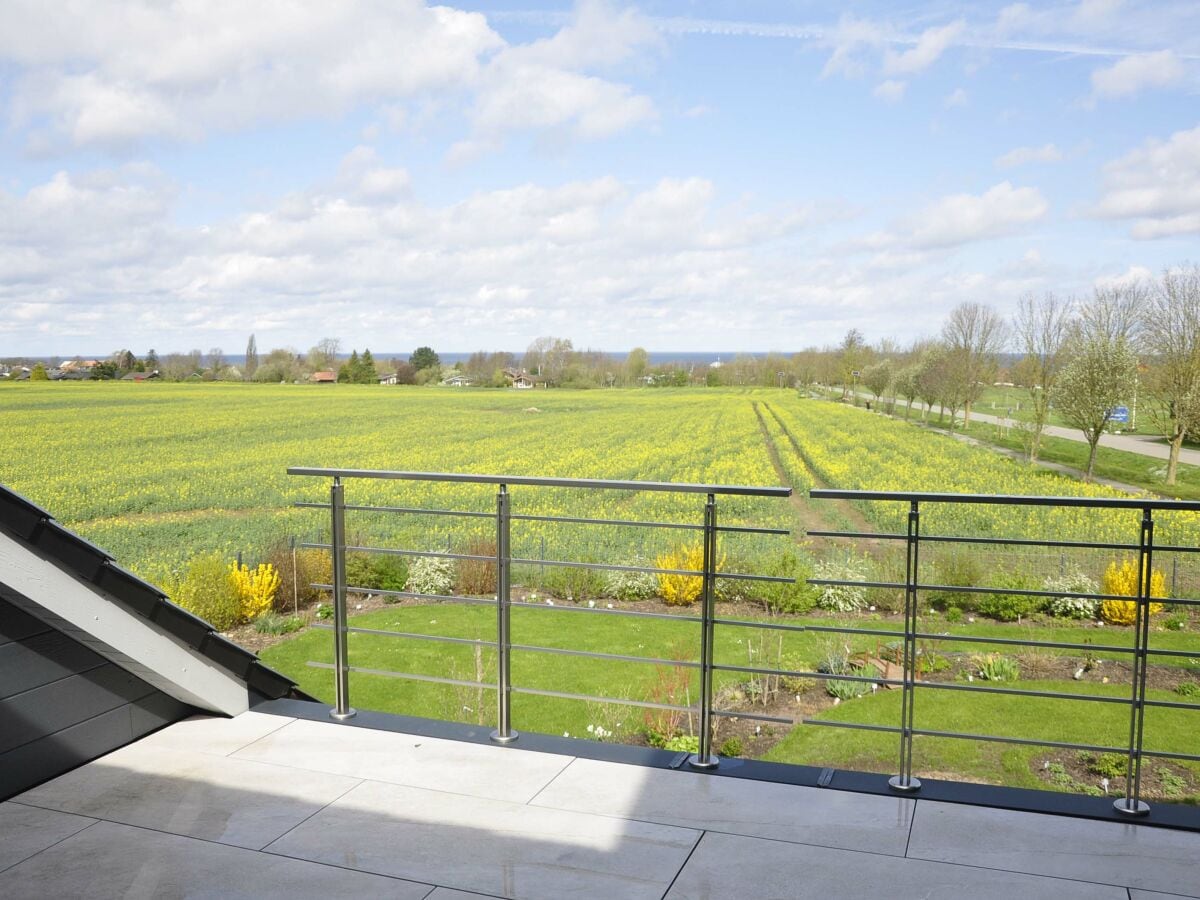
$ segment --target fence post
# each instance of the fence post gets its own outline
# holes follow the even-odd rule
[[[1134,629],[1134,645],[1132,675],[1132,694],[1130,706],[1130,730],[1126,772],[1126,795],[1113,803],[1117,813],[1129,816],[1143,816],[1149,814],[1150,806],[1140,799],[1141,771],[1147,677],[1150,607],[1153,570],[1153,521],[1151,507],[1143,507],[1143,515],[1140,530],[1138,568],[1138,588]]]
[[[713,693],[713,655],[715,623],[715,577],[717,561],[717,537],[715,495],[710,493],[707,497],[704,514],[702,596],[701,667],[700,675],[701,681],[698,753],[689,757],[688,764],[694,768],[707,769],[717,768],[719,762],[718,757],[711,752]]]
[[[900,792],[914,792],[920,789],[921,782],[912,776],[913,714],[916,668],[916,645],[918,590],[919,534],[919,501],[912,500],[907,522],[906,559],[905,619],[902,664],[902,704],[899,764],[899,774],[889,779],[889,787]]]
[[[347,636],[345,511],[344,490],[340,478],[335,477],[331,490],[331,530],[334,620],[335,690],[335,707],[329,715],[336,720],[345,720],[356,716],[356,710],[349,706],[348,676],[349,672]]]
[[[498,704],[497,727],[490,736],[492,741],[505,745],[516,740],[520,735],[511,729],[511,685],[510,662],[511,657],[510,604],[511,557],[510,546],[510,500],[506,485],[500,484],[497,496],[496,584],[497,588],[497,686]]]

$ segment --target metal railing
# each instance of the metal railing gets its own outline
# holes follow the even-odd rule
[[[1151,657],[1200,657],[1200,652],[1151,648],[1151,603],[1165,599],[1152,596],[1154,553],[1198,553],[1200,547],[1154,544],[1155,513],[1200,511],[1200,502],[1143,499],[977,495],[820,489],[809,492],[813,499],[907,504],[906,528],[903,533],[848,531],[808,531],[814,538],[902,542],[905,549],[905,577],[903,582],[830,579],[809,579],[812,585],[902,590],[904,594],[900,722],[894,726],[806,719],[805,723],[832,727],[867,728],[899,736],[898,773],[889,782],[897,792],[918,792],[921,780],[913,776],[913,740],[918,736],[1029,745],[1102,753],[1122,753],[1126,758],[1124,795],[1113,803],[1119,813],[1130,816],[1147,815],[1150,806],[1142,799],[1143,760],[1147,757],[1198,762],[1200,755],[1145,748],[1146,708],[1170,708],[1200,711],[1200,705],[1147,698],[1147,675]],[[1135,604],[1131,647],[931,632],[919,628],[922,593],[968,594],[1005,594],[1035,598],[1074,597],[1096,602],[1116,600]],[[1122,551],[1137,555],[1137,590],[1135,596],[932,583],[923,577],[919,559],[922,544],[981,545]],[[1127,655],[1130,661],[1129,696],[1117,697],[920,680],[917,659],[917,641],[994,645]],[[928,689],[1042,698],[1081,703],[1115,703],[1129,707],[1128,742],[1123,746],[919,728],[916,719],[917,695]],[[922,510],[949,504],[984,504],[1013,506],[1078,507],[1096,510],[1128,510],[1141,513],[1134,540],[1125,542],[924,534],[921,529]],[[879,635],[879,630],[848,627],[830,629],[844,635]],[[1182,607],[1200,606],[1198,599],[1171,597],[1167,602]],[[870,679],[878,683],[897,684],[896,680]]]
[[[790,536],[790,530],[743,525],[718,526],[718,496],[788,498],[792,488],[699,484],[291,467],[287,474],[331,478],[329,503],[301,502],[299,507],[329,509],[331,542],[303,542],[300,547],[330,550],[332,557],[332,584],[314,586],[333,592],[334,663],[308,663],[335,671],[335,705],[329,715],[342,721],[357,714],[350,704],[349,676],[352,672],[479,689],[494,689],[497,693],[496,727],[490,737],[503,745],[517,740],[520,734],[512,726],[512,694],[612,703],[698,716],[698,751],[687,759],[692,768],[711,769],[720,764],[712,750],[713,716],[732,714],[714,708],[713,677],[715,671],[738,669],[717,664],[714,658],[716,580],[795,583],[793,578],[749,573],[718,572],[718,534]],[[670,660],[657,657],[613,654],[513,643],[511,613],[513,606],[550,611],[571,611],[587,607],[543,605],[512,600],[512,569],[515,564],[701,577],[699,617],[610,609],[590,611],[597,614],[696,622],[699,627],[696,661]],[[397,598],[493,605],[497,612],[495,641],[355,628],[347,624],[347,592],[368,590],[346,584],[346,556],[349,551],[494,563],[496,570],[496,596],[487,598],[373,589],[369,592]],[[512,556],[511,523],[524,522],[682,530],[702,533],[703,562],[701,571]],[[512,684],[511,659],[513,650],[615,661],[668,665],[699,670],[700,695],[695,706],[564,692]],[[705,497],[701,523],[669,522],[514,513],[510,488],[556,488],[697,495]],[[494,519],[496,556],[350,545],[346,542],[346,510],[475,519]],[[359,668],[350,664],[347,635],[357,632],[400,638],[473,645],[495,649],[497,664],[496,684],[408,672]],[[496,486],[495,512],[346,503],[344,482],[353,480],[385,480]]]

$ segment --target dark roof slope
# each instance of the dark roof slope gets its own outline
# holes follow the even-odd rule
[[[220,635],[210,624],[171,602],[162,591],[119,566],[109,554],[63,527],[45,510],[0,484],[0,529],[29,546],[64,570],[104,592],[112,602],[154,624],[246,684],[248,689],[268,699],[287,697],[306,698],[292,680],[262,664],[255,655]]]

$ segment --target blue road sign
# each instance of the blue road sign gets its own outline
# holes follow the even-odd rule
[[[1109,421],[1124,423],[1129,423],[1129,409],[1125,406],[1118,406],[1111,410],[1108,417]]]

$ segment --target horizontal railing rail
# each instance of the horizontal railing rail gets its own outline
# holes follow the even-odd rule
[[[292,467],[288,474],[332,478],[329,502],[300,501],[296,507],[329,511],[330,541],[299,542],[298,547],[331,552],[333,583],[314,585],[333,594],[334,623],[327,626],[334,634],[334,663],[309,662],[311,666],[335,672],[335,718],[346,719],[356,715],[349,702],[349,674],[355,673],[497,692],[497,725],[491,739],[506,744],[519,738],[511,723],[511,696],[517,694],[586,702],[596,702],[695,715],[699,721],[699,747],[689,760],[697,768],[712,768],[720,763],[711,748],[713,717],[734,714],[713,708],[713,674],[736,669],[716,665],[713,655],[715,585],[719,579],[736,582],[795,583],[794,578],[745,572],[718,572],[718,535],[791,536],[790,529],[716,524],[717,497],[787,498],[793,493],[789,487],[704,484]],[[496,606],[497,613],[496,639],[484,640],[349,626],[345,599],[349,592],[366,593],[367,589],[347,583],[346,568],[348,552],[495,564],[497,592],[494,599],[374,588],[370,592],[383,597]],[[512,599],[511,573],[515,565],[701,578],[701,613],[699,617],[633,610],[599,609],[566,605],[553,606]],[[510,611],[514,608],[588,612],[592,614],[670,620],[700,626],[698,660],[583,650],[513,642]],[[679,530],[702,534],[703,561],[701,570],[547,558],[541,557],[514,555],[510,542],[513,522],[544,525]],[[699,672],[700,694],[695,704],[666,703],[621,697],[611,697],[514,684],[510,672],[513,651],[610,662],[663,666]],[[705,497],[703,522],[673,522],[512,512],[510,489],[514,487],[675,494],[699,494]],[[496,524],[496,555],[350,544],[345,537],[345,514],[349,512],[494,520]],[[349,663],[349,634],[434,642],[496,651],[496,683],[420,673],[360,667]],[[345,482],[355,480],[435,482],[498,487],[495,512],[345,502]],[[769,722],[788,722],[782,717],[737,713],[740,717]]]
[[[1101,753],[1118,753],[1125,756],[1125,792],[1113,805],[1118,812],[1130,816],[1147,815],[1150,806],[1142,799],[1143,759],[1147,757],[1198,762],[1199,754],[1146,748],[1146,708],[1200,710],[1200,704],[1148,698],[1148,666],[1150,657],[1197,658],[1200,652],[1152,648],[1150,627],[1151,603],[1162,602],[1152,591],[1154,553],[1198,553],[1200,547],[1154,543],[1155,514],[1200,511],[1200,502],[1143,498],[1040,497],[1023,496],[815,489],[810,492],[811,499],[903,504],[907,506],[906,531],[811,530],[810,539],[898,542],[906,546],[904,582],[861,579],[811,578],[810,585],[904,591],[903,632],[888,633],[903,641],[900,720],[897,726],[808,718],[803,722],[826,727],[879,731],[899,735],[898,774],[889,781],[897,791],[916,792],[921,781],[913,775],[913,739],[919,737],[989,742]],[[925,544],[995,546],[1118,551],[1136,554],[1137,584],[1135,595],[1096,592],[935,583],[920,578],[921,546]],[[937,632],[919,627],[921,596],[930,595],[1007,595],[1026,598],[1075,598],[1094,602],[1119,601],[1134,604],[1134,618],[1129,645]],[[1092,656],[1127,658],[1130,670],[1129,693],[1123,696],[997,686],[989,683],[941,681],[921,676],[917,659],[918,641],[1075,651]],[[1028,736],[918,727],[916,697],[924,691],[1006,696],[1096,705],[1125,706],[1129,712],[1128,742],[1120,746]],[[925,534],[921,528],[922,514],[930,508],[957,504],[1132,511],[1142,515],[1129,541],[1094,541],[985,535]],[[843,628],[840,633],[879,636],[879,629]],[[1197,599],[1182,597],[1169,600],[1179,606],[1196,606]]]
[[[334,673],[335,719],[354,716],[349,697],[351,673],[496,693],[494,741],[507,744],[520,736],[511,723],[513,694],[637,708],[695,717],[698,749],[688,760],[697,769],[720,765],[712,747],[715,718],[731,718],[789,726],[810,725],[897,736],[897,773],[889,782],[897,792],[919,792],[922,782],[913,774],[915,737],[1124,755],[1127,773],[1123,795],[1113,806],[1124,815],[1145,815],[1150,809],[1142,797],[1143,759],[1200,762],[1187,748],[1147,746],[1146,709],[1200,711],[1200,704],[1148,696],[1148,667],[1153,658],[1181,665],[1200,653],[1150,645],[1151,581],[1154,553],[1195,554],[1200,548],[1154,542],[1155,516],[1200,510],[1200,502],[1137,498],[1041,497],[913,492],[812,490],[811,499],[902,505],[903,530],[817,529],[805,532],[809,539],[900,544],[904,553],[903,578],[814,577],[806,580],[815,587],[894,592],[904,598],[896,623],[767,618],[763,620],[715,614],[718,583],[790,584],[795,578],[749,571],[720,571],[719,540],[788,538],[792,530],[749,522],[717,524],[717,498],[787,498],[792,489],[781,487],[295,467],[288,474],[332,479],[328,501],[300,501],[295,506],[328,513],[330,539],[299,542],[296,546],[330,552],[333,578],[315,586],[333,596],[333,623],[318,625],[333,632],[334,661],[309,664]],[[974,583],[949,584],[923,573],[921,546],[994,551],[999,548],[1055,550],[1055,555],[1103,551],[1137,555],[1137,595]],[[1035,601],[1065,598],[1091,602],[1122,601],[1135,604],[1134,626],[1127,632],[1108,632],[1102,644],[1074,638],[944,632],[923,623],[922,601],[932,596],[972,598],[999,594]],[[954,681],[925,668],[922,646],[960,647],[963,657],[975,648],[1038,650],[1112,660],[1129,668],[1128,691],[1121,695],[977,680]],[[699,614],[614,608],[610,605],[536,602],[512,596],[514,567],[700,578]],[[1015,701],[1081,704],[1081,709],[1128,709],[1128,741],[1118,744],[1111,734],[1083,734],[1080,740],[1059,740],[1048,725],[1042,734],[1021,734],[1016,726],[984,730],[922,721],[921,696],[1006,697]],[[898,692],[900,703],[896,722],[861,722],[768,710],[719,708],[713,686],[716,675],[769,679],[805,679],[831,686],[832,681]],[[674,531],[699,535],[704,553],[700,569],[557,557],[542,544],[540,554],[513,549],[513,523],[544,528],[587,528]],[[1138,512],[1141,518],[1127,540],[1111,530],[1095,541],[1062,536],[926,533],[921,529],[924,512],[954,504]],[[650,646],[645,653],[583,648],[513,638],[512,609],[648,620],[669,620],[693,631],[695,658],[673,658]],[[680,703],[678,696],[614,697],[545,684],[513,682],[512,654],[671,668],[699,680],[698,694]],[[495,595],[485,596],[373,588],[348,583],[347,555],[351,553],[494,565]],[[514,489],[700,495],[704,501],[702,521],[656,521],[643,517],[563,515],[513,509]],[[486,638],[422,633],[401,628],[351,626],[347,619],[347,593],[369,593],[389,599],[495,607],[495,634]],[[779,641],[800,634],[820,635],[876,645],[876,666],[838,670],[790,665],[781,650],[778,659],[751,657],[745,665],[715,658],[714,641],[717,628],[777,634]],[[385,545],[346,539],[346,513],[494,523],[495,554]],[[353,665],[349,653],[349,635],[475,648],[476,678]],[[376,480],[495,487],[495,510],[345,501],[346,483]],[[483,678],[480,652],[486,650],[495,667],[495,678]],[[1200,606],[1200,599],[1172,597],[1178,607]]]

